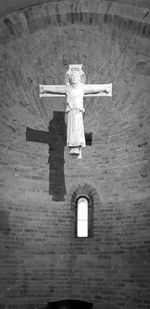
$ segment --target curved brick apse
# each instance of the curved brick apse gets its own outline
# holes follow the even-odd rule
[[[112,1],[98,1],[66,1],[50,2],[13,12],[0,20],[1,67],[2,85],[1,89],[0,110],[1,130],[0,134],[1,160],[0,250],[2,258],[0,282],[0,304],[2,308],[44,308],[48,302],[66,299],[78,299],[93,302],[93,308],[116,309],[146,309],[149,305],[148,291],[149,287],[149,207],[150,167],[149,162],[150,124],[149,91],[150,79],[150,26],[149,11],[147,7],[143,7]],[[63,84],[65,73],[70,63],[82,63],[87,79],[87,83],[112,83],[113,91],[112,98],[106,97],[85,98],[84,104],[86,111],[84,117],[85,133],[91,138],[83,152],[83,160],[77,160],[70,157],[66,144],[66,123],[64,98],[39,98],[39,83],[48,84]],[[74,188],[81,188],[86,185],[93,193],[93,236],[86,239],[77,239],[74,234],[75,212],[71,204]]]

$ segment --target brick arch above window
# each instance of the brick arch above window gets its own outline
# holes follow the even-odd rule
[[[71,204],[73,208],[75,206],[76,201],[79,197],[84,196],[89,200],[89,205],[92,206],[95,202],[99,201],[98,193],[97,192],[95,188],[90,184],[89,184],[83,183],[85,184],[79,184],[73,187],[71,191],[72,191],[71,198]]]

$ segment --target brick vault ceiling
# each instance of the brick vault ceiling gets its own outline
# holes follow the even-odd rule
[[[9,13],[15,11],[19,9],[23,9],[34,5],[46,2],[59,2],[64,0],[0,0],[0,17],[4,16]],[[112,0],[106,0],[109,2],[114,2],[122,4],[129,4],[133,6],[137,6],[150,8],[150,0]],[[71,1],[69,0],[68,0],[69,2]]]

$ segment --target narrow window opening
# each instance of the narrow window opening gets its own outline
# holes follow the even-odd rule
[[[88,200],[85,198],[81,197],[81,199],[80,197],[77,203],[77,237],[88,237]]]

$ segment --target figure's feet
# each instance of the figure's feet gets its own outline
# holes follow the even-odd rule
[[[82,147],[78,146],[80,147],[73,147],[71,148],[70,146],[70,154],[78,159],[82,159]]]
[[[79,150],[79,154],[77,158],[80,159],[82,159],[82,148],[80,146]]]
[[[82,159],[82,154],[79,154],[77,157],[77,159]]]
[[[70,153],[74,155],[79,155],[80,154],[80,150],[79,147],[73,147],[70,149]]]

